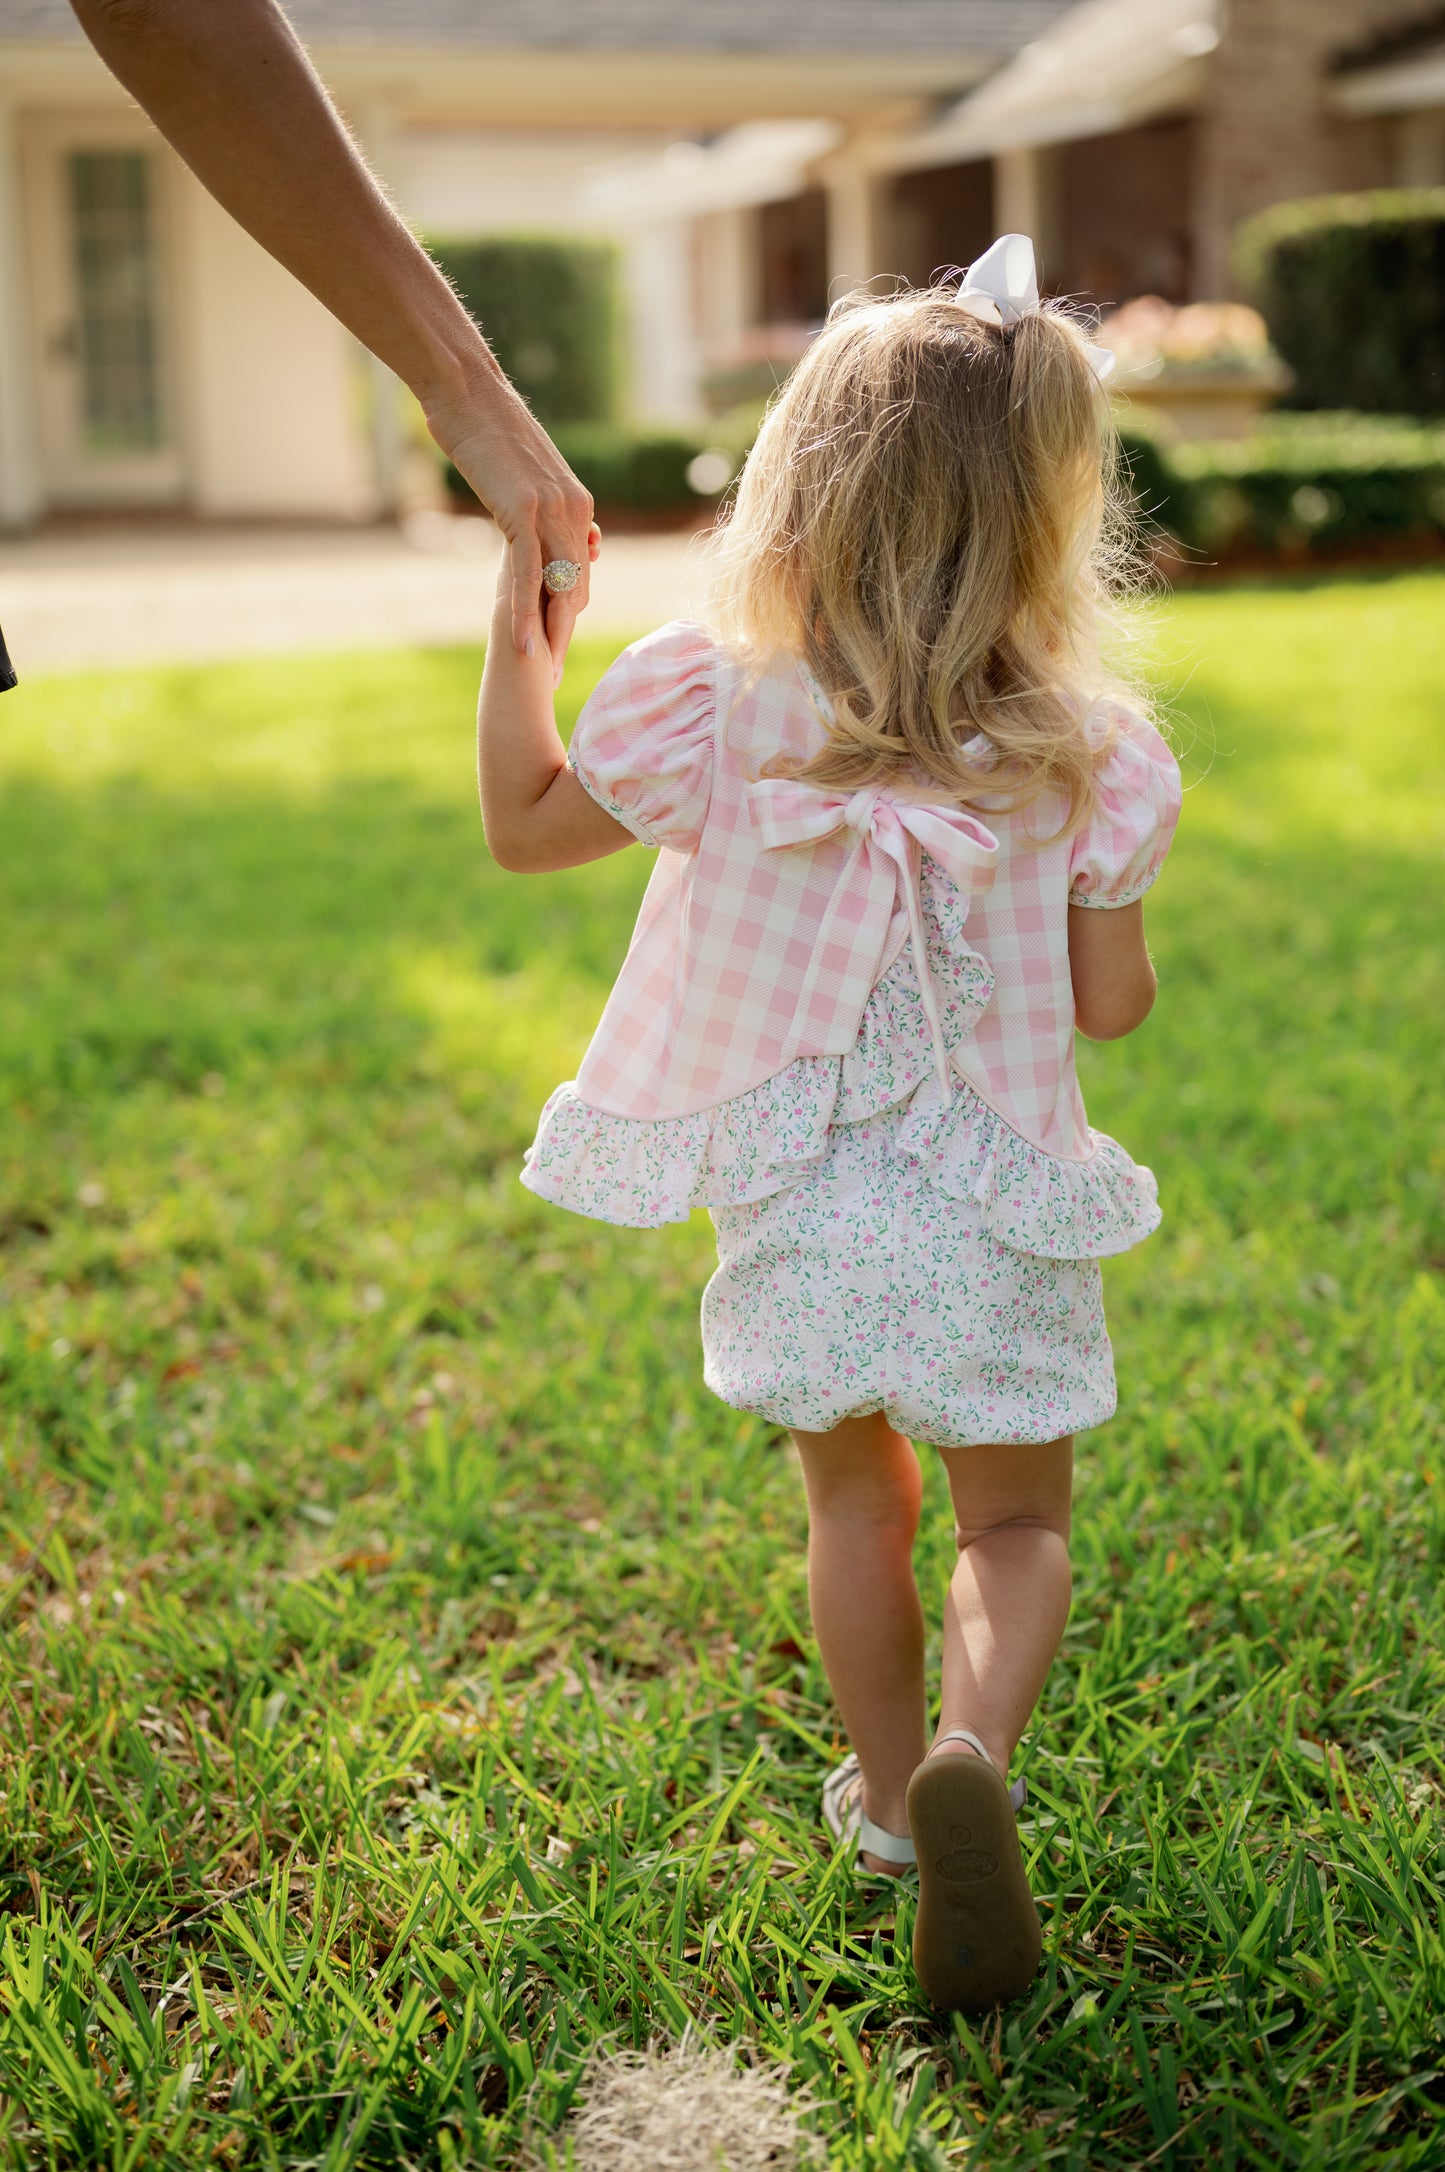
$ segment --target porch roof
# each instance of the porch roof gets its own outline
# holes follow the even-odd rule
[[[583,200],[589,210],[616,218],[656,218],[658,202],[666,202],[670,217],[685,217],[764,204],[794,195],[807,186],[813,164],[836,147],[843,130],[827,120],[779,121],[757,120],[723,131],[706,145],[684,140],[647,155],[600,165],[584,188]]]
[[[1363,45],[1337,54],[1330,72],[1329,95],[1337,110],[1358,115],[1416,111],[1445,104],[1445,7],[1436,6],[1428,14],[1411,17]]]
[[[882,152],[879,162],[894,170],[915,169],[1110,133],[1197,103],[1207,80],[1209,57],[1220,43],[1220,0],[1081,0],[976,89],[967,93],[935,122]]]

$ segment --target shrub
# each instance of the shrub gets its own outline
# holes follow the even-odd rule
[[[719,494],[719,488],[697,488],[687,472],[704,452],[712,449],[715,441],[680,430],[634,430],[610,423],[572,423],[555,427],[552,434],[559,449],[600,508],[649,513],[684,512]],[[453,465],[446,470],[447,487],[456,499],[474,504],[474,494]]]
[[[533,239],[433,240],[430,251],[485,334],[505,372],[545,424],[606,421],[616,413],[618,373],[617,253],[610,243]]]
[[[1159,437],[1144,429],[1131,426],[1117,430],[1117,440],[1121,466],[1121,479],[1133,500],[1138,517],[1147,524],[1159,522],[1175,481]]]
[[[698,502],[687,478],[688,467],[705,448],[701,437],[677,430],[631,430],[597,425],[577,425],[558,432],[558,447],[597,502],[635,511],[667,511]]]
[[[1322,550],[1403,541],[1435,548],[1445,536],[1445,429],[1421,427],[1405,420],[1354,414],[1276,415],[1257,434],[1234,442],[1165,444],[1132,432],[1120,442],[1143,524],[1168,533],[1188,552],[1210,558],[1264,554],[1298,559]]]
[[[1317,197],[1278,205],[1243,225],[1237,243],[1239,272],[1255,293],[1275,346],[1296,374],[1291,405],[1429,416],[1445,414],[1445,187]]]

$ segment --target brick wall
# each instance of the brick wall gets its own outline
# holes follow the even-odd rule
[[[1410,0],[1225,0],[1224,36],[1214,58],[1206,104],[1200,115],[1195,190],[1194,287],[1202,296],[1234,291],[1228,263],[1230,236],[1240,219],[1279,200],[1333,190],[1381,185],[1390,177],[1384,134],[1379,124],[1335,116],[1325,102],[1325,67],[1332,54],[1397,24],[1411,12]]]

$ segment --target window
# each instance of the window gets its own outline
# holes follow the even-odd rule
[[[73,151],[67,160],[70,217],[77,304],[77,358],[80,370],[81,427],[86,450],[95,454],[156,450],[163,442],[156,294],[156,251],[152,172],[146,154],[141,150]]]

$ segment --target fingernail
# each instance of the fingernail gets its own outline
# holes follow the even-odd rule
[[[525,645],[525,654],[530,658],[535,655],[535,637],[528,635]]]

